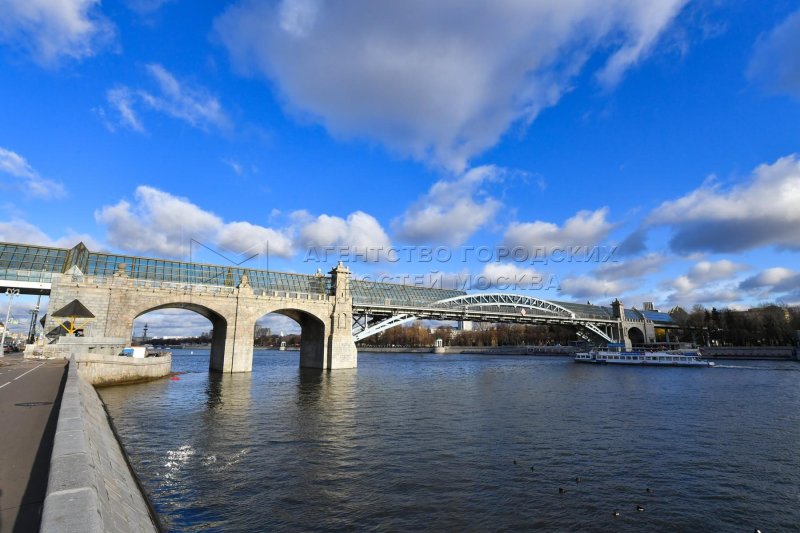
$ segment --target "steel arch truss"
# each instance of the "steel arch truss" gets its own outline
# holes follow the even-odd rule
[[[467,310],[471,308],[492,306],[501,307],[509,307],[517,309],[528,309],[556,316],[576,319],[575,313],[560,305],[544,300],[527,296],[502,293],[486,293],[460,296],[439,301],[432,304],[432,308],[461,309]]]
[[[353,338],[355,343],[370,336],[377,334],[389,329],[406,323],[414,320],[418,317],[405,313],[401,313],[371,324],[366,321],[368,317],[354,318]]]
[[[579,336],[587,340],[594,338],[612,343],[611,337],[597,325],[578,317],[575,312],[553,302],[527,296],[502,293],[487,293],[460,296],[429,303],[419,308],[404,308],[389,316],[372,321],[368,313],[358,316],[354,314],[353,337],[356,342],[376,334],[419,318],[436,318],[437,313],[445,310],[450,319],[458,319],[456,315],[469,311],[482,310],[489,308],[496,308],[485,313],[493,319],[500,318],[504,315],[528,318],[524,322],[555,322],[567,325],[574,325]]]
[[[585,329],[599,337],[609,343],[614,342],[612,338],[606,334],[603,330],[599,328],[593,323],[585,323],[580,323],[580,326]],[[579,336],[580,336],[586,340],[591,341],[591,338],[578,328],[577,331]]]

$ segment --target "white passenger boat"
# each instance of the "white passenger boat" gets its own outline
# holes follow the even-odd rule
[[[698,352],[666,351],[655,352],[631,351],[591,350],[591,351],[577,353],[574,358],[574,362],[599,364],[645,366],[659,366],[712,367],[716,363],[701,359]]]

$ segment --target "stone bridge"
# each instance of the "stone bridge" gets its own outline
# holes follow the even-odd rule
[[[352,317],[351,272],[340,264],[330,272],[332,289],[328,294],[285,291],[254,291],[245,273],[237,287],[215,285],[185,284],[129,278],[125,268],[121,268],[112,276],[87,276],[75,267],[65,274],[52,276],[49,308],[54,311],[76,299],[85,305],[96,317],[84,327],[84,336],[98,339],[118,339],[122,347],[129,342],[134,320],[141,315],[156,310],[174,308],[191,310],[209,319],[213,326],[210,369],[222,372],[249,372],[252,368],[255,322],[267,313],[278,313],[294,319],[301,327],[300,366],[324,369],[352,368],[357,366],[357,353],[351,330]],[[60,327],[56,318],[47,316],[45,332]]]

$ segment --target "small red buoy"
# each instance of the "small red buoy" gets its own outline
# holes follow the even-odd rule
[[[180,378],[176,376],[174,376],[170,378],[172,379],[170,380],[174,381],[178,381]]]

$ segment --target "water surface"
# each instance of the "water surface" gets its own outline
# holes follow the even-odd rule
[[[173,370],[184,372],[179,379],[100,389],[138,473],[166,526],[173,531],[360,530],[396,530],[699,531],[796,531],[800,522],[800,362],[736,362],[717,368],[624,368],[574,364],[569,358],[553,357],[360,353],[358,369],[326,373],[298,369],[298,352],[256,352],[252,374],[220,375],[207,373],[209,351],[174,351]]]

